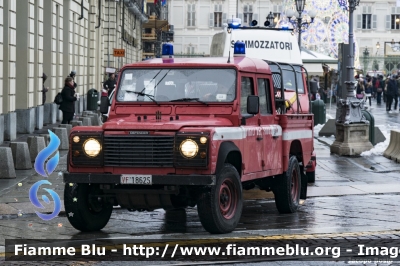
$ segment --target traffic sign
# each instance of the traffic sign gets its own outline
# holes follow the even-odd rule
[[[114,47],[113,51],[114,51],[113,53],[114,57],[125,57],[125,49],[115,49]]]

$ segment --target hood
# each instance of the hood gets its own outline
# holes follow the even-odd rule
[[[231,121],[225,118],[207,117],[181,117],[177,120],[170,120],[170,116],[166,116],[160,120],[156,120],[155,117],[144,120],[141,116],[141,121],[137,121],[137,117],[133,117],[136,120],[132,120],[132,117],[112,119],[103,124],[103,130],[107,131],[108,130],[153,130],[174,131],[178,131],[183,128],[190,127],[219,127],[224,126],[224,127],[233,125]]]
[[[42,78],[43,79],[43,83],[47,80],[47,76],[44,72]]]

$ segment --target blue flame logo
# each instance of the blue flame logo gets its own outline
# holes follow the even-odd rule
[[[34,167],[37,173],[47,178],[55,169],[59,161],[59,153],[57,150],[60,144],[60,139],[52,132],[48,130],[50,137],[50,141],[49,145],[40,152],[37,156],[35,162]],[[54,209],[53,213],[49,214],[45,214],[35,211],[38,216],[42,219],[47,221],[52,219],[56,217],[59,213],[61,209],[61,201],[59,196],[56,192],[51,189],[44,188],[51,196],[54,203]],[[44,184],[51,185],[51,183],[47,180],[41,180],[32,185],[29,192],[29,198],[32,204],[37,208],[44,209],[45,207],[39,202],[37,194],[40,186]],[[42,199],[46,204],[50,204],[50,200],[46,195],[42,195]],[[52,158],[48,159],[55,151],[56,153]],[[47,164],[45,163],[48,158]]]

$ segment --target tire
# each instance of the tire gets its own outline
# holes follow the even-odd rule
[[[64,203],[66,215],[72,226],[78,230],[85,232],[96,231],[100,230],[105,227],[109,220],[113,209],[113,204],[102,201],[102,200],[94,202],[92,197],[89,196],[92,194],[101,194],[102,192],[98,185],[80,184],[73,184],[71,187],[69,183],[66,183],[64,193]]]
[[[315,171],[311,172],[307,172],[306,174],[307,178],[307,182],[310,183],[315,183]]]
[[[280,213],[292,213],[296,212],[299,206],[300,197],[301,189],[301,175],[299,165],[296,157],[292,156],[289,160],[288,170],[280,176],[278,178],[277,182],[278,182],[273,191],[275,196],[275,203],[277,208]]]
[[[207,231],[213,234],[219,234],[232,232],[236,227],[241,217],[243,206],[242,191],[242,187],[239,174],[234,166],[226,163],[219,172],[216,179],[216,185],[206,189],[201,193],[197,203],[198,214],[202,225]]]

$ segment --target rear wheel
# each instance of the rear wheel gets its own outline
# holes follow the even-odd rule
[[[97,231],[105,227],[109,220],[113,209],[113,205],[105,201],[105,198],[99,197],[102,193],[98,185],[65,183],[64,198],[65,211],[68,219],[72,226],[77,229],[84,232]]]
[[[203,226],[208,232],[217,234],[220,233],[228,233],[234,230],[239,222],[241,216],[243,205],[242,192],[242,188],[239,174],[236,169],[230,164],[225,164],[217,176],[216,185],[202,192],[198,200],[197,207],[200,220]]]
[[[293,213],[297,211],[299,205],[301,188],[301,177],[299,165],[296,157],[292,156],[289,161],[288,170],[279,177],[277,182],[278,182],[273,191],[275,196],[275,201],[277,209],[281,213]]]

